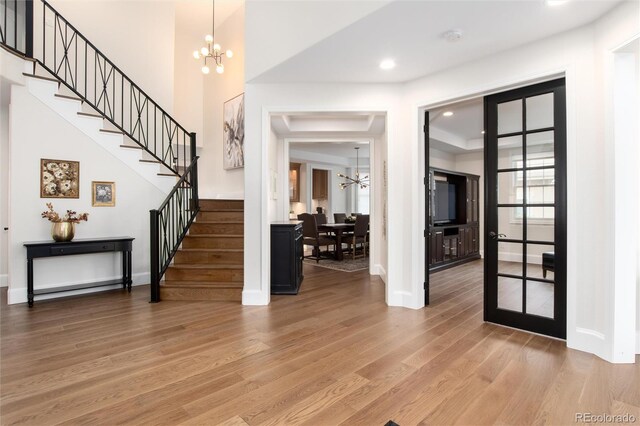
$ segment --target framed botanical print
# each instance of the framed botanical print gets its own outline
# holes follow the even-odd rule
[[[41,178],[40,185],[40,198],[79,198],[79,162],[75,161],[65,160],[41,159],[40,174]]]
[[[224,169],[232,169],[244,167],[244,93],[225,102],[223,109],[223,165]]]
[[[115,201],[116,193],[115,182],[92,181],[92,206],[97,207],[111,207],[115,206]]]

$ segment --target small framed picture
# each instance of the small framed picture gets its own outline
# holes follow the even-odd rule
[[[41,198],[79,198],[79,162],[75,161],[65,160],[41,159],[40,176],[41,174],[40,195]]]
[[[115,206],[115,201],[116,193],[115,182],[92,181],[92,206],[97,207],[111,207]]]

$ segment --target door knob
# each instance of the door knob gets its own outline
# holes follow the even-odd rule
[[[504,238],[508,237],[506,235],[501,233],[499,234],[493,231],[490,231],[489,233],[489,237],[492,239],[496,240],[499,238]]]

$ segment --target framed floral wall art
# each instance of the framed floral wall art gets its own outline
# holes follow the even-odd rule
[[[115,206],[115,198],[116,194],[115,189],[115,182],[92,181],[92,206],[97,207],[111,207]]]
[[[63,160],[41,159],[41,165],[40,169],[41,173],[40,198],[79,198],[79,162],[75,161]]]
[[[232,169],[244,167],[244,93],[225,102],[223,109],[223,165],[224,169]]]

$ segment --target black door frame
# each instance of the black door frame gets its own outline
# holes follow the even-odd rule
[[[485,203],[484,256],[485,260],[484,291],[484,320],[559,338],[566,339],[566,306],[567,302],[566,285],[567,247],[566,240],[567,214],[566,139],[566,101],[565,78],[561,78],[487,96],[484,100],[485,130]],[[497,308],[497,275],[498,258],[497,247],[500,239],[492,240],[488,235],[492,230],[497,232],[498,227],[497,208],[497,128],[497,104],[510,101],[543,94],[554,92],[554,146],[555,168],[555,209],[554,250],[555,254],[554,265],[554,319],[509,311]],[[526,108],[523,104],[523,127],[526,122]],[[523,145],[527,143],[523,137]]]
[[[430,181],[429,177],[430,157],[429,122],[429,111],[425,110],[424,113],[424,120],[425,120],[423,129],[425,138],[424,152],[425,160],[425,175],[423,179],[425,194],[425,207],[424,211],[425,223],[425,228],[423,232],[425,244],[425,256],[424,260],[425,278],[424,284],[425,298],[425,306],[430,305],[430,275],[429,268],[431,252],[430,239],[431,236],[430,231],[430,192]]]

